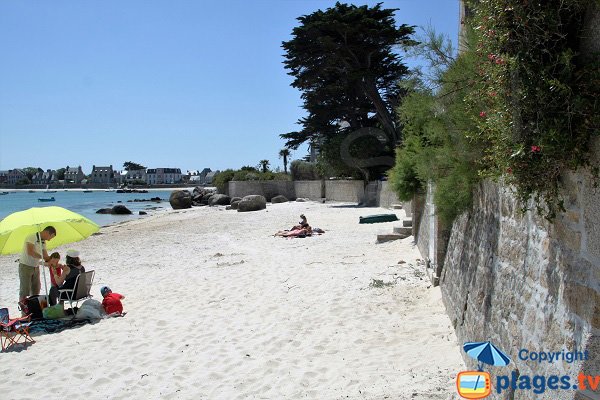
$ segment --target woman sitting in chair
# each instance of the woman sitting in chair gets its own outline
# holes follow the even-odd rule
[[[64,278],[64,282],[56,287],[52,287],[49,294],[49,301],[50,305],[56,305],[58,298],[59,290],[66,289],[74,289],[76,280],[78,275],[85,272],[85,268],[81,263],[79,256],[79,251],[75,250],[68,250],[66,258],[66,267],[65,269],[69,271]]]

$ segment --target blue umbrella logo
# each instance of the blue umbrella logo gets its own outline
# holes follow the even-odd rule
[[[468,355],[478,361],[478,370],[483,372],[483,363],[495,366],[507,366],[510,362],[510,358],[490,342],[486,341],[484,342],[468,342],[464,344],[463,349]]]

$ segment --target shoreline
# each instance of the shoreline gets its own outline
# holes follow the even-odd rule
[[[62,189],[64,188],[52,189],[53,188],[45,189],[4,189],[0,188],[0,192],[8,192],[9,194],[12,192],[16,193],[19,192],[33,192],[37,193],[56,192],[82,192],[88,190],[94,192],[116,192],[117,189],[97,189],[75,188],[70,188]],[[140,188],[134,190],[145,190],[149,192],[156,191],[164,191],[185,190],[192,191],[196,186],[189,186],[184,187],[176,187],[154,188]]]
[[[412,239],[375,244],[377,232],[392,229],[394,223],[358,224],[359,216],[390,210],[348,207],[346,203],[294,202],[268,205],[266,210],[244,213],[225,211],[223,207],[201,207],[161,212],[151,216],[101,228],[99,234],[57,250],[63,254],[67,247],[80,250],[85,267],[97,271],[91,294],[98,300],[100,287],[107,285],[127,298],[123,301],[126,317],[110,319],[57,333],[35,336],[36,343],[23,351],[3,353],[0,372],[11,385],[3,389],[8,398],[19,397],[23,386],[29,388],[29,397],[68,396],[74,386],[80,388],[79,396],[90,399],[171,398],[247,399],[252,398],[281,399],[378,399],[382,398],[436,400],[455,398],[455,373],[464,369],[459,346],[441,301],[441,291],[428,282]],[[0,256],[0,306],[8,305],[13,316],[18,286],[15,256]],[[299,214],[306,214],[311,225],[325,229],[325,235],[289,240],[271,235],[296,223]],[[85,358],[89,367],[83,374],[80,365],[66,365],[62,360]],[[68,386],[55,377],[57,367],[71,379]],[[379,288],[375,283],[380,280],[387,284]],[[400,217],[404,210],[394,210]]]

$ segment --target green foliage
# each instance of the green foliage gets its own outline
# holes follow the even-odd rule
[[[60,168],[56,170],[56,175],[58,180],[64,180],[65,172],[66,172],[66,168]]]
[[[465,105],[464,99],[469,93],[466,85],[473,70],[474,62],[472,57],[464,55],[449,65],[448,69],[440,76],[439,91],[435,94],[421,87],[408,95],[399,109],[399,115],[404,127],[405,143],[396,151],[396,164],[389,173],[389,179],[392,187],[402,200],[410,200],[415,193],[423,190],[429,180],[437,186],[434,199],[437,213],[443,221],[449,223],[460,213],[471,205],[471,195],[473,187],[479,180],[477,172],[477,162],[480,152],[477,143],[469,139],[475,130],[475,124],[469,116],[473,113]]]
[[[134,162],[128,161],[123,164],[123,166],[124,170],[129,171],[141,170],[145,170],[147,168],[146,167],[140,164]]]
[[[583,57],[577,53],[582,34],[581,29],[587,0],[536,2],[524,2],[520,0],[482,0],[470,2],[471,18],[467,19],[466,48],[456,60],[448,63],[444,71],[438,70],[432,84],[413,83],[411,93],[398,110],[404,127],[405,143],[397,150],[396,165],[390,172],[391,185],[402,199],[408,199],[430,180],[436,185],[435,203],[437,211],[447,223],[471,204],[472,188],[483,178],[502,178],[506,183],[514,185],[525,211],[528,200],[533,199],[539,214],[551,220],[564,208],[559,189],[561,172],[589,164],[589,140],[599,131],[600,123],[596,97],[600,89],[600,66],[598,55]],[[441,41],[433,35],[438,44],[424,46],[430,59],[435,57]]]
[[[225,170],[220,172],[216,174],[213,178],[213,185],[217,188],[218,192],[223,193],[224,193],[227,183],[232,180],[236,172],[232,169],[227,169]]]
[[[322,178],[319,174],[315,163],[299,160],[295,160],[291,162],[290,168],[291,178],[293,181],[304,180],[318,180]]]
[[[278,180],[283,181],[290,180],[290,176],[284,173],[277,173],[269,171],[265,172],[259,172],[254,168],[242,167],[242,169],[237,170],[229,169],[222,171],[215,175],[213,179],[213,184],[220,193],[224,193],[227,184],[231,181],[259,181]]]
[[[560,175],[564,170],[589,165],[589,141],[600,129],[600,115],[597,109],[597,97],[600,90],[600,65],[598,55],[585,58],[578,54],[584,18],[589,1],[583,0],[536,2],[525,2],[518,0],[489,0],[471,3],[473,14],[472,24],[476,37],[475,55],[477,59],[476,81],[468,100],[471,105],[478,108],[480,117],[476,118],[478,130],[476,139],[485,145],[481,168],[482,175],[495,178],[503,176],[507,183],[514,184],[524,208],[530,198],[534,198],[539,213],[550,219],[565,208],[559,193]]]
[[[416,171],[417,165],[417,156],[422,150],[419,145],[419,141],[413,137],[405,138],[404,146],[400,147],[396,150],[396,165],[388,172],[389,180],[392,190],[395,191],[400,201],[410,201],[416,193],[422,190],[423,184]]]
[[[405,92],[399,84],[408,71],[398,52],[399,47],[415,44],[410,38],[414,28],[404,24],[397,27],[393,16],[396,9],[383,9],[379,3],[373,7],[343,4],[338,2],[332,7],[299,17],[300,25],[293,29],[291,39],[283,44],[285,52],[285,67],[294,79],[292,86],[302,91],[303,107],[307,112],[307,116],[299,120],[300,130],[279,135],[286,140],[286,148],[297,149],[300,144],[307,142],[314,144],[335,146],[339,136],[347,136],[359,129],[368,127],[381,129],[387,137],[389,149],[383,150],[380,145],[377,157],[393,155],[393,148],[400,138],[400,127],[393,114],[396,106]],[[382,167],[366,167],[363,172],[348,169],[354,165],[339,165],[339,151],[333,150],[320,157],[332,168],[322,168],[323,172],[332,169],[336,175],[342,171],[346,174],[380,175]]]
[[[259,161],[259,165],[258,166],[262,173],[266,173],[270,171],[269,166],[270,168],[270,164],[269,160],[264,159]]]
[[[25,167],[27,168],[23,168],[22,170],[25,174],[30,182],[28,183],[30,183],[33,177],[38,171],[42,171],[41,168],[33,167]]]

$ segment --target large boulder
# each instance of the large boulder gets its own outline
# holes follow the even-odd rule
[[[177,190],[172,192],[170,196],[169,201],[173,209],[182,209],[191,208],[192,204],[192,197],[190,192],[186,190]]]
[[[238,212],[256,211],[266,209],[266,198],[261,195],[249,195],[242,198],[242,199],[238,204]]]
[[[96,213],[101,214],[125,215],[132,214],[132,212],[126,207],[122,205],[115,205],[114,207],[110,208],[105,208],[97,210]]]
[[[290,201],[284,196],[282,195],[276,195],[278,196],[274,196],[271,200],[271,203],[275,204],[278,203],[282,203]]]
[[[231,209],[237,210],[238,208],[238,206],[241,200],[241,198],[238,200],[232,201],[230,205]]]
[[[215,194],[211,196],[209,205],[211,206],[222,205],[229,205],[231,200],[232,199],[228,196],[224,194]]]
[[[132,213],[128,208],[123,205],[115,205],[112,209],[112,214],[123,215],[125,215],[132,214]]]
[[[232,203],[241,201],[243,199],[240,197],[235,197],[231,198],[230,204],[232,204]]]

